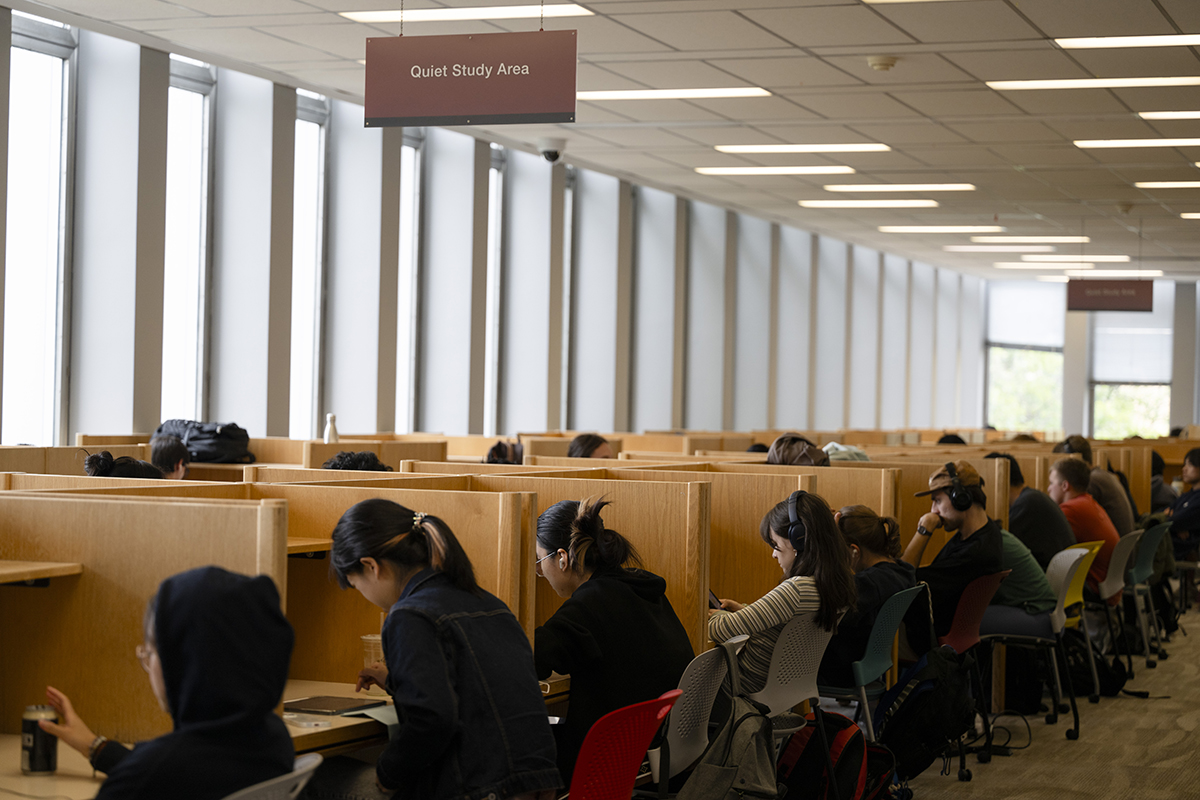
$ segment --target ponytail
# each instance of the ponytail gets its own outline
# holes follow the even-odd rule
[[[641,567],[641,559],[633,545],[620,534],[605,527],[600,513],[609,501],[591,498],[581,502],[568,500],[556,503],[539,516],[537,526],[537,542],[550,553],[564,550],[567,554],[569,568],[578,573],[603,571],[623,568],[628,564]]]
[[[381,561],[388,561],[407,569],[431,567],[445,574],[457,588],[473,593],[480,592],[469,558],[447,524],[436,516],[413,511],[391,501],[380,499],[370,499],[358,503],[344,513],[333,531],[330,568],[340,587],[349,588],[348,576],[363,571],[362,559],[369,557]]]
[[[876,555],[899,558],[902,552],[899,525],[895,519],[889,516],[881,517],[875,511],[864,505],[853,505],[841,508],[838,525],[848,545],[853,545]]]
[[[163,479],[163,473],[153,464],[126,456],[114,458],[110,452],[106,450],[95,454],[88,454],[84,462],[84,470],[86,475],[94,477],[142,478]]]

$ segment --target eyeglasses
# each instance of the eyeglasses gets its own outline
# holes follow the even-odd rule
[[[539,559],[535,560],[535,573],[540,576],[545,577],[541,567],[541,562],[555,555],[555,553],[550,553],[545,556]]]
[[[153,647],[145,644],[139,644],[135,649],[135,653],[138,660],[141,665],[146,672],[150,672],[150,660],[152,656],[156,651]]]

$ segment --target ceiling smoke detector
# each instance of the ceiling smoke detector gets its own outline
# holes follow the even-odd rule
[[[872,56],[867,59],[869,67],[877,71],[888,71],[895,66],[897,62],[897,58],[892,56]]]

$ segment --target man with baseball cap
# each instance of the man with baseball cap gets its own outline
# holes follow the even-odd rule
[[[930,476],[928,491],[916,493],[916,497],[931,496],[931,511],[920,518],[916,532],[902,556],[902,560],[916,567],[918,580],[926,582],[930,586],[935,630],[939,637],[948,634],[962,590],[976,578],[1001,571],[1003,547],[1000,526],[988,517],[985,510],[986,500],[981,477],[968,462],[958,461],[945,464]],[[954,533],[937,554],[931,564],[920,567],[921,558],[934,531],[941,528]]]

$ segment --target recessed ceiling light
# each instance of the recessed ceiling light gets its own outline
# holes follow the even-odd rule
[[[804,200],[798,201],[800,206],[808,208],[931,208],[940,206],[937,201],[928,199],[880,199],[878,200]]]
[[[1091,269],[1092,263],[1085,261],[1076,261],[1068,263],[1039,263],[1020,261],[1018,262],[996,262],[992,265],[997,269],[1020,270],[1041,270],[1064,269]]]
[[[1200,35],[1192,34],[1177,35],[1118,36],[1106,37],[1060,38],[1054,40],[1057,45],[1064,49],[1093,49],[1186,46],[1192,46],[1200,44]]]
[[[1184,219],[1200,219],[1200,212],[1185,212],[1180,214],[1180,217]]]
[[[1070,277],[1063,275],[1061,276],[1036,276],[1035,280],[1043,282],[1066,283],[1070,281]]]
[[[743,154],[747,153],[762,154],[857,152],[882,152],[892,150],[888,145],[880,143],[832,143],[828,144],[785,144],[763,145],[719,145],[714,148],[720,152]]]
[[[986,82],[987,87],[1000,91],[1097,88],[1132,88],[1189,86],[1200,85],[1200,76],[1175,76],[1169,77],[1120,78],[1100,78],[1078,79],[995,81]]]
[[[1082,254],[1072,255],[1063,254],[1059,255],[1022,255],[1022,261],[1033,262],[1074,262],[1083,261],[1095,263],[1126,263],[1131,260],[1129,255],[1104,255]]]
[[[1200,188],[1200,181],[1144,181],[1133,184],[1138,188],[1155,189],[1171,189],[1194,188]]]
[[[1122,139],[1100,140],[1077,140],[1072,143],[1079,148],[1135,148],[1200,146],[1200,138],[1158,138],[1156,139]]]
[[[999,233],[1004,232],[1006,228],[999,226],[879,226],[878,231],[886,233],[946,233],[950,234],[961,233]]]
[[[1163,270],[1144,270],[1130,269],[1128,270],[1094,270],[1090,271],[1074,270],[1068,270],[1065,274],[1070,277],[1107,278],[1138,278],[1159,277],[1163,275]]]
[[[1159,111],[1155,112],[1139,112],[1138,116],[1144,119],[1151,120],[1177,120],[1200,119],[1200,111]]]
[[[823,187],[826,191],[837,192],[917,192],[928,191],[932,192],[941,191],[972,191],[976,189],[975,185],[967,183],[948,183],[946,184],[861,184],[839,185],[827,185]]]
[[[1090,236],[1014,236],[972,236],[970,241],[978,243],[1035,243],[1056,244],[1079,243],[1090,243]]]
[[[534,18],[545,17],[568,17],[593,15],[593,12],[577,4],[524,5],[452,8],[435,8],[398,10],[357,11],[339,12],[341,16],[357,22],[368,23],[408,22],[455,21]]]
[[[740,98],[749,97],[762,97],[771,96],[770,92],[759,87],[726,87],[722,88],[624,90],[584,91],[577,92],[577,99],[587,101],[618,100],[635,100]]]
[[[698,173],[708,175],[747,175],[751,176],[774,175],[810,175],[833,174],[850,174],[855,173],[855,169],[847,166],[783,166],[779,167],[699,167],[694,169]]]
[[[945,245],[942,250],[949,252],[980,253],[1047,253],[1054,252],[1056,248],[1050,245]]]

